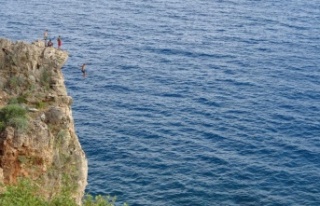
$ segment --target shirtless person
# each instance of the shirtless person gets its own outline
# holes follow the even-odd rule
[[[84,79],[86,76],[86,69],[85,71],[86,64],[84,63],[81,67],[81,71],[82,71]]]
[[[61,38],[62,37],[58,36],[57,41],[58,45],[58,49],[60,49],[62,44]]]

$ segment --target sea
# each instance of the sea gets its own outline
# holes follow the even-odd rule
[[[69,51],[69,59],[62,69],[68,93],[74,100],[72,108],[77,134],[88,159],[89,171],[86,193],[117,196],[116,205],[120,206],[125,202],[132,206],[265,206],[320,206],[320,4],[319,0],[114,0],[0,0],[0,36],[15,41],[32,42],[43,37],[44,30],[48,29],[49,36],[57,47],[57,36],[61,36],[63,50]],[[83,77],[80,68],[83,63],[87,64],[87,77]]]

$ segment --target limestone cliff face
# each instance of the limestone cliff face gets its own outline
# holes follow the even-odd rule
[[[68,57],[67,52],[50,47],[45,47],[43,41],[38,41],[31,44],[23,42],[14,42],[4,39],[0,39],[0,110],[10,104],[19,105],[27,111],[27,124],[26,129],[22,130],[10,124],[5,124],[0,131],[0,183],[9,184],[15,183],[19,177],[28,177],[40,184],[43,189],[43,195],[48,198],[56,194],[64,187],[72,188],[74,198],[80,204],[87,181],[87,161],[76,134],[71,110],[72,98],[68,96],[64,83],[64,79],[61,69]]]

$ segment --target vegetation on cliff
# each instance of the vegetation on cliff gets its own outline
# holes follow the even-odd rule
[[[41,193],[41,187],[34,182],[28,179],[24,179],[19,181],[17,185],[13,185],[7,186],[5,192],[0,195],[0,205],[3,206],[79,206],[71,197],[71,192],[69,187],[65,186],[62,192],[56,195],[50,200],[44,199]],[[82,206],[114,206],[116,199],[109,196],[102,196],[100,195],[96,196],[86,195],[83,200]],[[128,204],[123,204],[125,206]]]
[[[0,206],[12,205],[17,206],[24,205],[69,205],[81,205],[87,180],[87,161],[75,131],[71,108],[72,102],[72,97],[68,96],[64,83],[64,78],[61,70],[68,57],[68,52],[50,47],[45,47],[43,41],[37,41],[33,43],[19,42],[13,42],[9,40],[0,38],[0,202]],[[30,179],[29,183],[19,182],[20,179]],[[90,198],[82,202],[91,202]],[[20,201],[21,197],[21,204],[14,201]]]
[[[17,184],[6,185],[2,185],[2,192],[0,192],[0,205],[3,206],[78,206],[78,204],[72,196],[72,192],[76,188],[69,176],[65,175],[63,178],[63,186],[59,192],[48,199],[43,196],[43,189],[38,181],[33,181],[26,178],[20,179]],[[27,111],[21,104],[21,97],[16,99],[11,99],[7,105],[0,109],[0,132],[4,130],[7,127],[13,127],[17,131],[21,133],[26,132],[28,125]],[[82,206],[114,206],[116,198],[113,198],[109,196],[103,196],[99,195],[97,196],[85,195],[82,201]],[[25,164],[30,164],[30,157],[19,156],[19,161]],[[61,142],[63,139],[64,133],[60,132],[58,135]]]
[[[17,104],[10,104],[0,109],[0,131],[4,130],[7,126],[11,126],[17,130],[18,132],[22,132],[26,130],[27,128],[27,124],[28,124],[26,115],[27,111],[24,108]]]

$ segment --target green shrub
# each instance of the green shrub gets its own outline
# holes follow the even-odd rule
[[[0,205],[3,206],[45,206],[44,201],[40,196],[36,196],[35,193],[36,193],[38,188],[35,187],[35,185],[32,185],[29,180],[21,180],[17,185],[13,185],[6,187],[6,189],[4,193],[0,195]]]
[[[67,192],[63,189],[61,193],[58,194],[48,201],[44,199],[41,191],[41,187],[34,182],[27,179],[23,179],[19,181],[17,185],[12,185],[5,187],[5,192],[0,195],[0,205],[3,206],[78,206],[72,198],[71,199],[70,191]],[[83,206],[114,206],[115,202],[115,198],[108,196],[103,196],[99,195],[95,197],[90,195],[86,195],[83,201]],[[128,204],[124,204],[125,206]]]
[[[24,108],[17,104],[9,104],[0,110],[0,129],[2,130],[7,126],[11,126],[18,130],[19,131],[23,132],[24,131],[27,129],[27,124],[28,124],[26,115],[27,111]]]
[[[46,103],[42,101],[40,101],[36,103],[37,110],[38,109],[44,109],[46,107]]]
[[[21,77],[16,76],[12,76],[8,81],[8,85],[11,89],[15,89],[19,86],[21,86],[23,81],[21,78]]]
[[[47,91],[50,87],[50,83],[52,78],[52,75],[49,70],[45,69],[44,69],[41,74],[40,79],[41,86],[43,86]]]
[[[18,104],[27,103],[27,98],[29,94],[28,93],[24,93],[26,94],[20,95],[21,96],[11,98],[8,102],[8,104]]]
[[[17,97],[17,100],[19,104],[23,103],[27,103],[27,100],[28,94],[26,93],[22,95]]]
[[[0,120],[0,131],[3,131],[5,128],[5,123],[4,122]]]
[[[97,195],[99,196],[86,195],[83,201],[83,206],[114,206],[116,199],[117,198],[109,196],[105,196]]]
[[[77,206],[77,205],[73,199],[71,199],[71,197],[69,195],[63,194],[60,193],[60,194],[56,196],[50,201],[47,201],[49,202],[45,205],[52,206]]]
[[[26,117],[13,117],[15,118],[10,118],[8,122],[7,121],[7,125],[11,126],[18,130],[20,132],[25,132],[28,127],[28,123]]]
[[[8,102],[8,104],[18,104],[18,98],[11,98]]]
[[[17,104],[9,104],[0,110],[0,116],[3,120],[7,121],[12,118],[19,117],[25,117],[26,113],[26,110],[24,108]]]

